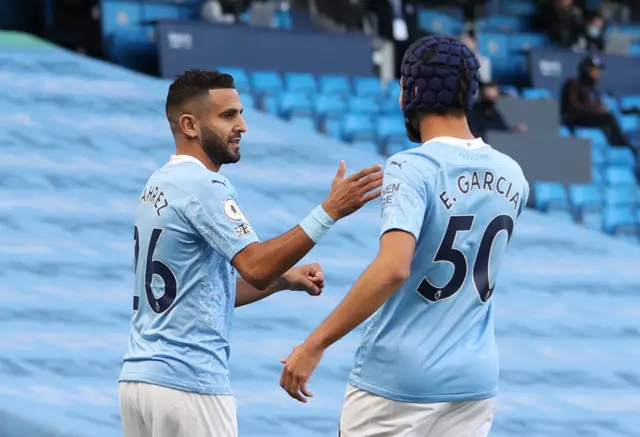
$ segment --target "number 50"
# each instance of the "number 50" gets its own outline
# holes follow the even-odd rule
[[[418,286],[417,292],[429,301],[433,302],[453,296],[462,288],[468,273],[468,262],[463,252],[453,247],[457,232],[471,231],[475,215],[463,215],[459,216],[451,216],[440,246],[432,262],[448,262],[452,264],[454,270],[451,279],[442,287],[436,287],[425,277]],[[472,268],[472,277],[475,288],[482,302],[486,302],[493,293],[494,286],[490,286],[490,258],[495,238],[500,231],[506,231],[508,236],[506,246],[510,240],[514,225],[513,217],[507,215],[497,215],[489,224],[484,232],[479,245],[475,262]]]

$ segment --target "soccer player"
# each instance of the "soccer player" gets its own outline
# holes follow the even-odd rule
[[[291,268],[307,254],[334,222],[354,212],[367,202],[379,196],[382,179],[381,166],[373,166],[345,178],[346,165],[341,161],[328,198],[295,227],[282,235],[264,242],[260,241],[239,206],[236,192],[229,179],[218,173],[221,165],[235,163],[240,159],[240,140],[247,128],[242,115],[243,109],[231,75],[190,69],[179,76],[168,89],[166,112],[176,145],[176,156],[151,176],[138,200],[135,216],[135,280],[131,329],[119,387],[121,416],[125,437],[237,437],[236,405],[231,391],[228,361],[230,352],[229,331],[234,308],[254,302],[280,290],[303,290],[313,295],[319,294],[324,284],[322,270],[316,265]]]
[[[340,425],[341,437],[486,437],[491,426],[498,381],[498,361],[493,322],[492,296],[497,275],[516,221],[525,207],[528,195],[528,185],[518,164],[470,133],[466,120],[477,87],[479,62],[468,48],[456,40],[441,36],[429,36],[414,42],[404,55],[401,67],[401,94],[399,99],[409,138],[422,145],[390,157],[384,170],[382,202],[382,224],[379,253],[340,304],[312,334],[285,359],[280,384],[294,398],[305,403],[310,395],[306,383],[327,348],[367,319],[349,379]]]

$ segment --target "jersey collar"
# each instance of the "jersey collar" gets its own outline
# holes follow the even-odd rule
[[[476,138],[472,140],[465,140],[457,138],[443,136],[434,138],[424,143],[423,146],[433,142],[443,143],[449,145],[463,147],[467,149],[476,149],[488,146],[481,138]]]
[[[170,159],[168,163],[169,164],[173,165],[178,164],[189,162],[195,163],[199,165],[204,168],[206,168],[206,167],[201,161],[194,157],[189,155],[185,155],[181,154],[182,155],[171,155]]]

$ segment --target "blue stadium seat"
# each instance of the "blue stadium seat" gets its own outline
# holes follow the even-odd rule
[[[529,16],[534,14],[536,10],[536,6],[533,1],[523,0],[509,0],[507,1],[501,1],[499,4],[499,9],[502,14],[511,15],[522,15]]]
[[[607,145],[608,141],[605,135],[601,129],[595,128],[576,128],[574,131],[575,136],[588,139],[599,145]]]
[[[281,78],[277,72],[273,71],[253,71],[251,74],[251,81],[253,89],[263,94],[270,95],[277,94],[283,90],[283,83]]]
[[[304,127],[309,129],[312,130],[316,130],[316,121],[312,117],[298,116],[292,116],[289,121],[299,126]]]
[[[620,97],[619,101],[619,105],[620,109],[627,111],[628,110],[640,109],[640,95],[629,95]]]
[[[267,95],[262,98],[261,108],[268,114],[275,116],[279,116],[280,112],[280,97],[277,95]]]
[[[280,98],[280,116],[285,118],[296,117],[311,117],[314,113],[314,106],[310,97],[306,94],[293,92],[284,92]]]
[[[339,140],[343,139],[342,138],[342,123],[340,119],[326,119],[321,123],[322,128],[321,131],[325,133],[332,138]]]
[[[403,119],[397,116],[379,116],[376,121],[377,133],[378,139],[384,143],[398,143],[402,145],[402,150],[404,150],[403,144],[406,137],[406,130]]]
[[[627,148],[619,147],[610,147],[604,149],[605,155],[605,162],[607,166],[612,166],[631,167],[634,165],[635,159],[631,150]]]
[[[286,73],[284,77],[285,87],[287,91],[303,93],[310,95],[315,95],[317,92],[317,85],[315,79],[313,75],[309,73]]]
[[[375,141],[376,138],[375,127],[370,116],[362,114],[355,114],[349,113],[344,116],[342,123],[342,138],[347,141],[353,142],[360,141]]]
[[[320,91],[321,93],[326,94],[337,95],[345,97],[351,94],[351,87],[349,81],[347,77],[342,75],[324,75],[319,77]]]
[[[610,167],[605,169],[604,174],[604,181],[606,185],[611,186],[626,186],[635,185],[636,181],[631,169],[624,168],[618,167]]]
[[[500,88],[501,93],[512,96],[516,96],[520,95],[518,90],[515,86],[511,85],[501,85]]]
[[[612,96],[605,94],[601,97],[602,102],[606,109],[612,112],[618,112],[619,110],[619,106],[617,100]]]
[[[502,33],[480,32],[478,33],[477,40],[478,51],[483,54],[490,57],[496,57],[507,58],[509,54],[507,38],[507,35]]]
[[[600,185],[603,183],[604,179],[602,167],[598,165],[592,165],[591,174],[592,178],[592,182],[595,184]]]
[[[529,52],[532,48],[542,47],[548,44],[548,38],[543,33],[516,33],[509,35],[507,39],[508,49],[510,53],[522,53]]]
[[[549,90],[538,88],[527,88],[522,90],[521,96],[526,99],[548,99],[553,98]]]
[[[355,77],[353,80],[353,85],[354,91],[357,96],[372,97],[378,99],[383,96],[383,92],[380,80],[375,77]]]
[[[394,96],[388,96],[380,100],[380,113],[386,115],[394,115],[398,117],[402,117],[402,114],[399,105],[397,96],[393,97]]]
[[[375,115],[380,112],[380,108],[378,104],[374,98],[370,97],[361,97],[356,96],[349,98],[347,102],[348,106],[348,111],[352,113],[361,114]]]
[[[634,186],[630,185],[631,186],[615,186],[605,187],[604,196],[604,201],[605,207],[625,206],[632,207],[636,202],[636,191]]]
[[[625,132],[629,132],[637,130],[639,125],[639,120],[638,115],[632,114],[626,115],[619,115],[618,118],[620,125],[621,129]]]
[[[626,207],[612,207],[604,210],[603,215],[603,228],[605,232],[616,235],[626,235],[637,238],[638,228],[631,209]]]
[[[234,83],[239,94],[248,93],[251,91],[251,84],[248,76],[244,69],[233,67],[220,67],[217,69],[221,72],[232,75],[234,79]]]
[[[571,184],[568,190],[569,199],[573,207],[578,210],[591,209],[600,210],[602,205],[602,196],[597,186],[588,184]]]
[[[554,210],[566,211],[570,209],[567,194],[563,185],[556,182],[536,182],[534,186],[534,205],[536,209],[547,212]]]
[[[463,23],[459,20],[437,11],[421,8],[418,11],[418,21],[419,27],[430,32],[448,35],[459,35],[463,28]]]
[[[486,18],[476,20],[475,24],[477,31],[488,31],[509,32],[513,33],[527,29],[527,22],[516,16],[500,15],[493,15]]]
[[[347,109],[347,106],[345,101],[332,95],[318,95],[315,100],[315,111],[317,116],[321,118],[331,118],[335,119],[343,116]]]
[[[602,196],[597,186],[584,184],[569,185],[568,193],[570,202],[581,222],[589,229],[598,230],[602,229],[602,205],[603,203]]]
[[[572,136],[572,133],[570,129],[566,126],[560,126],[560,132],[559,130],[560,136],[566,137],[569,136]]]
[[[591,142],[591,153],[592,165],[600,167],[604,165],[606,161],[605,158],[606,151],[609,149],[596,145],[598,144]]]

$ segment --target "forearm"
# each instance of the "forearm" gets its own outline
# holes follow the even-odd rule
[[[363,322],[378,310],[401,286],[405,280],[405,276],[395,274],[374,261],[364,272],[343,300],[336,308],[308,338],[308,342],[325,349],[340,339]]]
[[[313,248],[315,244],[307,234],[298,225],[294,228],[282,235],[267,241],[255,244],[243,265],[248,265],[249,269],[238,268],[241,274],[247,281],[258,289],[265,289],[280,277],[298,262]]]
[[[236,291],[235,308],[256,302],[265,298],[275,293],[283,290],[287,288],[287,281],[281,276],[264,290],[260,290],[250,284],[243,278],[239,277],[236,281]]]
[[[313,248],[315,244],[330,228],[335,222],[320,206],[315,210],[297,226],[280,236],[264,242],[252,244],[238,254],[232,262],[234,266],[247,281],[258,289],[265,289],[298,262]]]

